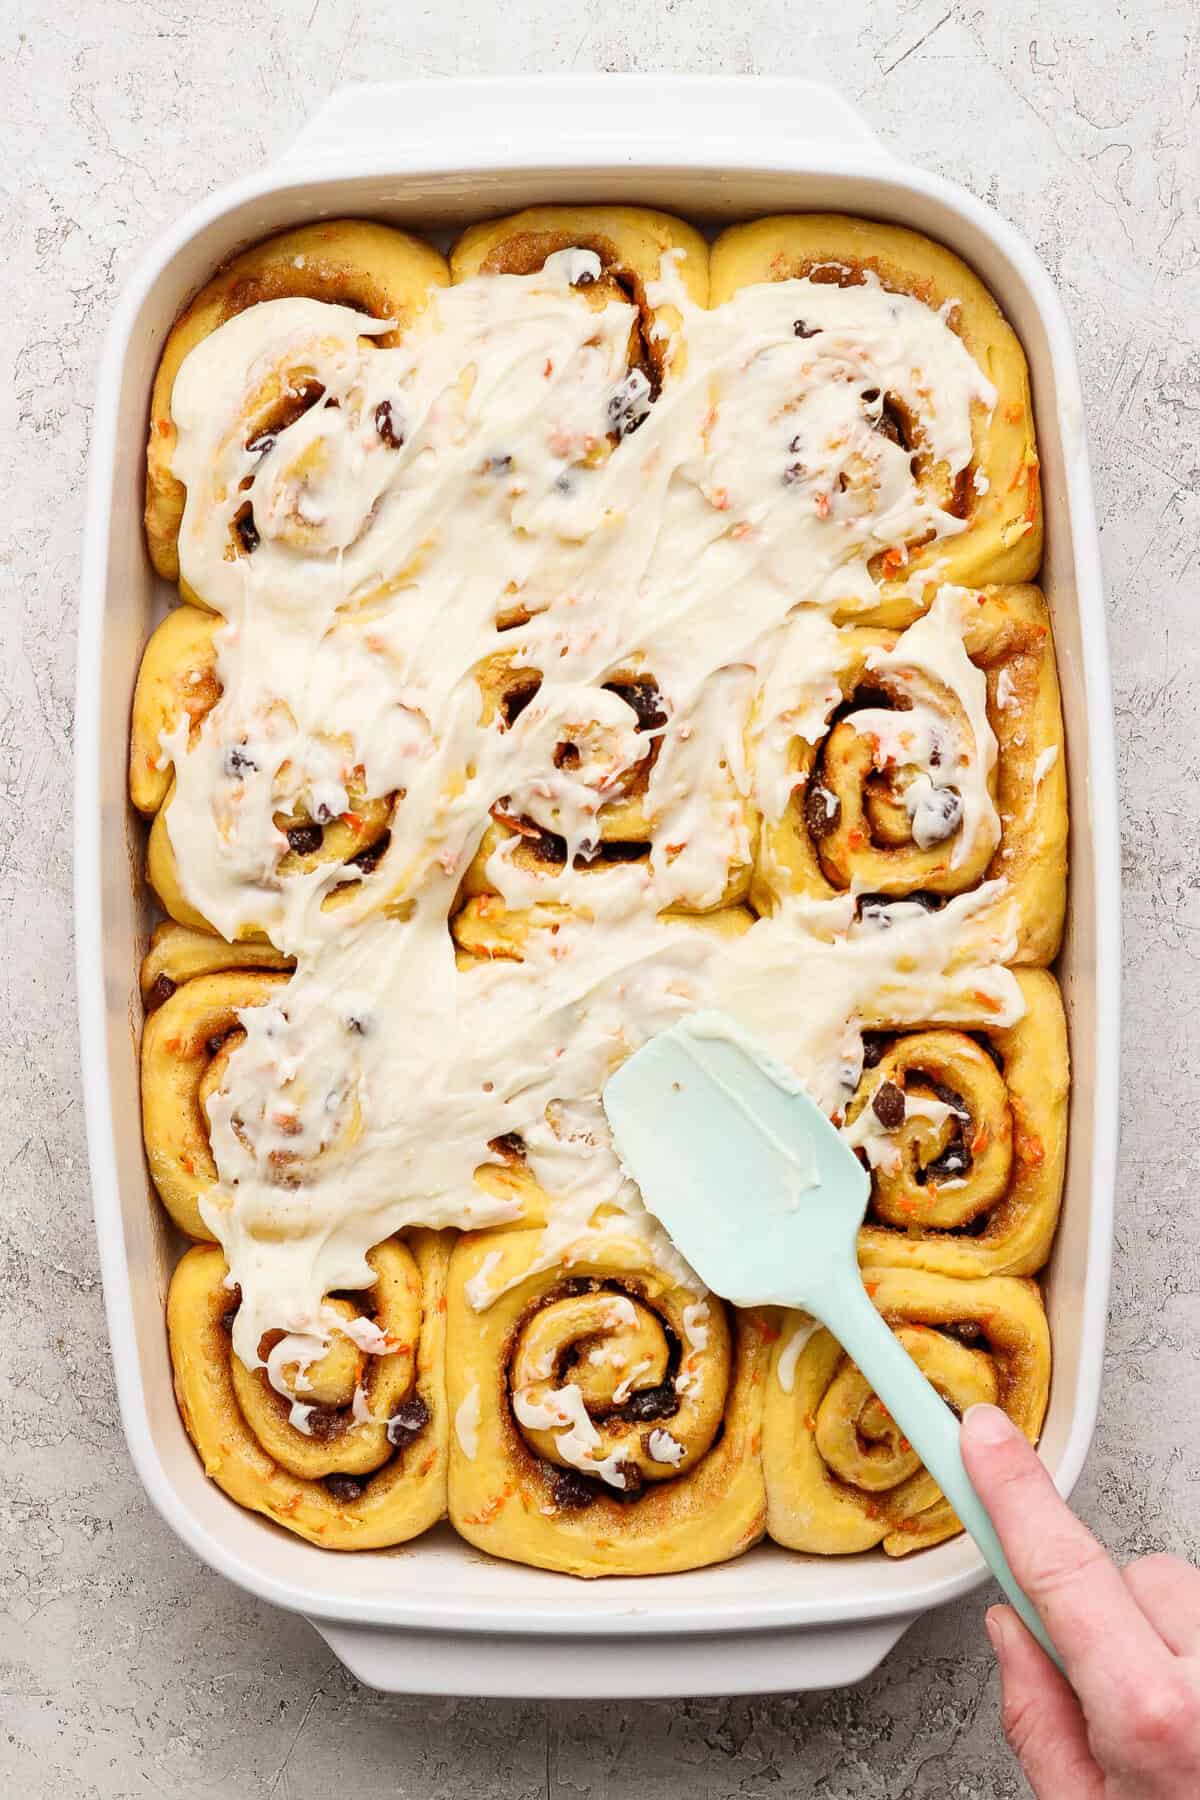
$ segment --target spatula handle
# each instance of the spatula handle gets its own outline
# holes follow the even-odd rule
[[[959,1421],[881,1318],[857,1278],[840,1285],[819,1308],[818,1316],[838,1340],[905,1435],[984,1556],[1006,1596],[1034,1637],[1061,1670],[1063,1665],[1033,1605],[1018,1584],[987,1513],[968,1477],[961,1457]]]

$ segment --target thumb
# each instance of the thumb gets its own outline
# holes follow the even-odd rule
[[[1049,1660],[1011,1608],[997,1605],[987,1612],[985,1624],[999,1663],[1002,1694],[1002,1729],[1038,1800],[1100,1800],[1104,1778],[1089,1749],[1083,1715],[1070,1685]]]

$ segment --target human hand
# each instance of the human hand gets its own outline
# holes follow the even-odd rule
[[[1061,1500],[1032,1446],[997,1407],[976,1404],[963,1416],[962,1455],[968,1474],[991,1517],[1017,1579],[1036,1607],[1067,1669],[1065,1680],[1008,1605],[990,1608],[985,1622],[1001,1668],[1003,1730],[1038,1800],[1196,1800],[1200,1793],[1200,1571],[1173,1555],[1151,1555],[1118,1570],[1099,1543]]]

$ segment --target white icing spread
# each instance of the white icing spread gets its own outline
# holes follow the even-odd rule
[[[707,1301],[702,1301],[685,1306],[682,1317],[683,1329],[690,1349],[701,1351],[707,1348],[709,1333],[708,1321],[711,1314]]]
[[[479,1383],[475,1383],[467,1393],[455,1412],[455,1430],[457,1439],[464,1456],[473,1461],[478,1453],[478,1439],[481,1410]]]
[[[555,1430],[566,1427],[555,1439],[556,1450],[566,1463],[623,1491],[627,1479],[619,1467],[621,1459],[615,1450],[606,1458],[598,1455],[602,1441],[587,1412],[585,1400],[577,1383],[567,1383],[562,1388],[548,1392],[541,1401],[530,1400],[527,1389],[516,1389],[512,1395],[514,1413],[519,1423],[529,1430]]]
[[[666,1429],[656,1428],[649,1433],[646,1442],[647,1451],[651,1459],[656,1462],[673,1466],[681,1462],[686,1453],[684,1445],[680,1444]]]
[[[482,1310],[494,1300],[500,1290],[493,1290],[490,1284],[490,1278],[502,1259],[501,1251],[493,1250],[486,1254],[477,1271],[465,1284],[465,1290],[469,1303],[477,1310]]]
[[[871,1169],[881,1168],[889,1174],[896,1174],[901,1166],[902,1153],[893,1135],[898,1127],[888,1127],[879,1119],[872,1104],[866,1103],[852,1122],[843,1127],[843,1134],[850,1146],[863,1149]],[[923,1118],[935,1127],[952,1117],[969,1118],[965,1110],[931,1096],[901,1091],[904,1104],[904,1122],[912,1118]]]
[[[584,249],[574,248],[560,253],[560,267],[568,283],[574,286],[599,279],[602,272],[601,260],[596,252]]]
[[[651,1368],[652,1364],[648,1358],[637,1363],[623,1378],[614,1390],[612,1398],[615,1405],[622,1405],[629,1397],[637,1377]],[[623,1366],[623,1360],[616,1365]]]
[[[956,868],[981,841],[988,854],[1000,840],[1000,823],[988,785],[997,757],[997,744],[988,719],[986,676],[968,658],[961,634],[962,607],[971,600],[967,589],[941,587],[928,613],[904,632],[893,650],[870,652],[866,668],[887,677],[912,702],[908,710],[864,709],[850,715],[854,729],[872,738],[875,768],[909,767],[920,771],[903,796],[912,821],[913,840],[922,850],[952,835],[951,868]],[[955,823],[951,834],[946,830],[947,811]]]
[[[996,701],[998,708],[1007,709],[1019,704],[1012,678],[1011,670],[1007,667],[1002,667],[998,674],[996,688]]]
[[[269,1352],[264,1364],[270,1385],[284,1398],[290,1401],[289,1425],[303,1435],[311,1435],[310,1417],[316,1406],[300,1401],[296,1395],[312,1390],[306,1369],[322,1354],[323,1344],[319,1338],[306,1334],[288,1333],[278,1340]],[[290,1369],[295,1369],[291,1376],[286,1372]]]
[[[482,277],[440,292],[396,349],[371,342],[385,327],[347,309],[300,298],[261,304],[233,318],[189,353],[174,384],[175,472],[188,489],[179,549],[184,578],[225,616],[215,641],[222,698],[189,739],[188,720],[162,741],[177,781],[165,818],[184,896],[229,938],[257,927],[299,964],[273,1003],[243,1013],[244,1036],[207,1111],[219,1180],[201,1207],[242,1291],[234,1348],[252,1366],[263,1330],[281,1327],[327,1342],[321,1295],[370,1284],[367,1249],[406,1225],[475,1228],[511,1221],[520,1209],[473,1184],[490,1139],[517,1131],[552,1204],[537,1267],[570,1266],[613,1231],[639,1235],[674,1278],[704,1294],[614,1157],[598,1094],[613,1067],[656,1032],[699,1007],[721,1007],[785,1063],[831,1114],[844,1106],[861,1070],[861,1031],[875,1020],[1013,1023],[1022,1007],[1011,973],[1012,927],[995,881],[929,915],[898,904],[884,922],[854,919],[855,897],[790,902],[734,940],[663,912],[714,907],[751,856],[753,807],[778,818],[790,796],[789,742],[821,731],[835,701],[836,634],[829,612],[876,598],[869,561],[884,550],[963,529],[917,486],[909,454],[873,428],[868,392],[894,393],[922,423],[925,450],[958,474],[972,459],[972,410],[993,405],[993,390],[944,320],[909,296],[795,280],[751,288],[709,313],[689,304],[670,262],[649,296],[682,314],[688,363],[609,454],[613,398],[635,414],[648,400],[625,370],[632,307],[589,308],[573,290],[592,253],[568,249],[535,275]],[[964,654],[959,590],[951,590],[876,663],[912,693],[912,711],[878,716],[879,753],[914,763],[914,834],[951,784],[963,811],[952,855],[999,831],[987,784],[995,753],[979,673]],[[495,807],[561,835],[567,864],[552,876],[514,861],[515,834],[489,857],[486,876],[509,909],[559,901],[558,930],[532,929],[522,956],[458,971],[446,919]],[[375,872],[328,863],[280,876],[288,843],[274,816],[348,816],[352,785],[367,801],[402,793]],[[646,795],[648,858],[589,869],[599,814],[658,741]],[[543,680],[518,716],[481,725],[480,665],[502,653]],[[264,383],[320,382],[324,397],[268,441],[245,447]],[[654,677],[667,723],[648,732],[605,682],[622,672]],[[566,1459],[621,1486],[586,1457],[595,1436],[572,1386],[559,1391]],[[493,1251],[468,1286],[473,1307],[495,1299]],[[241,555],[233,516],[249,505],[258,542]],[[679,1386],[694,1383],[703,1338],[691,1336]],[[496,619],[520,605],[526,621],[499,632]],[[386,402],[394,447],[375,424]]]
[[[1057,745],[1050,745],[1045,748],[1036,759],[1034,770],[1034,792],[1035,798],[1043,780],[1057,762],[1059,753]]]
[[[794,1389],[796,1367],[800,1354],[817,1331],[821,1329],[820,1322],[803,1314],[800,1321],[780,1353],[776,1368],[777,1379],[783,1391],[790,1394]]]

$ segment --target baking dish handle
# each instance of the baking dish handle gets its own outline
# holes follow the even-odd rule
[[[512,166],[619,161],[630,129],[635,129],[640,151],[671,167],[762,156],[763,146],[782,139],[793,157],[797,140],[820,146],[823,156],[838,150],[879,162],[892,159],[863,116],[837,90],[812,80],[784,78],[591,74],[397,81],[349,85],[330,95],[275,166],[290,174],[294,168],[332,170],[344,160],[358,173],[363,162],[377,159],[396,173],[443,167]]]
[[[806,1691],[847,1686],[862,1680],[880,1663],[915,1618],[909,1615],[847,1625],[694,1635],[650,1633],[609,1637],[535,1638],[510,1635],[396,1630],[309,1619],[339,1661],[363,1684],[385,1692],[425,1695],[547,1699],[589,1697],[621,1699]]]

